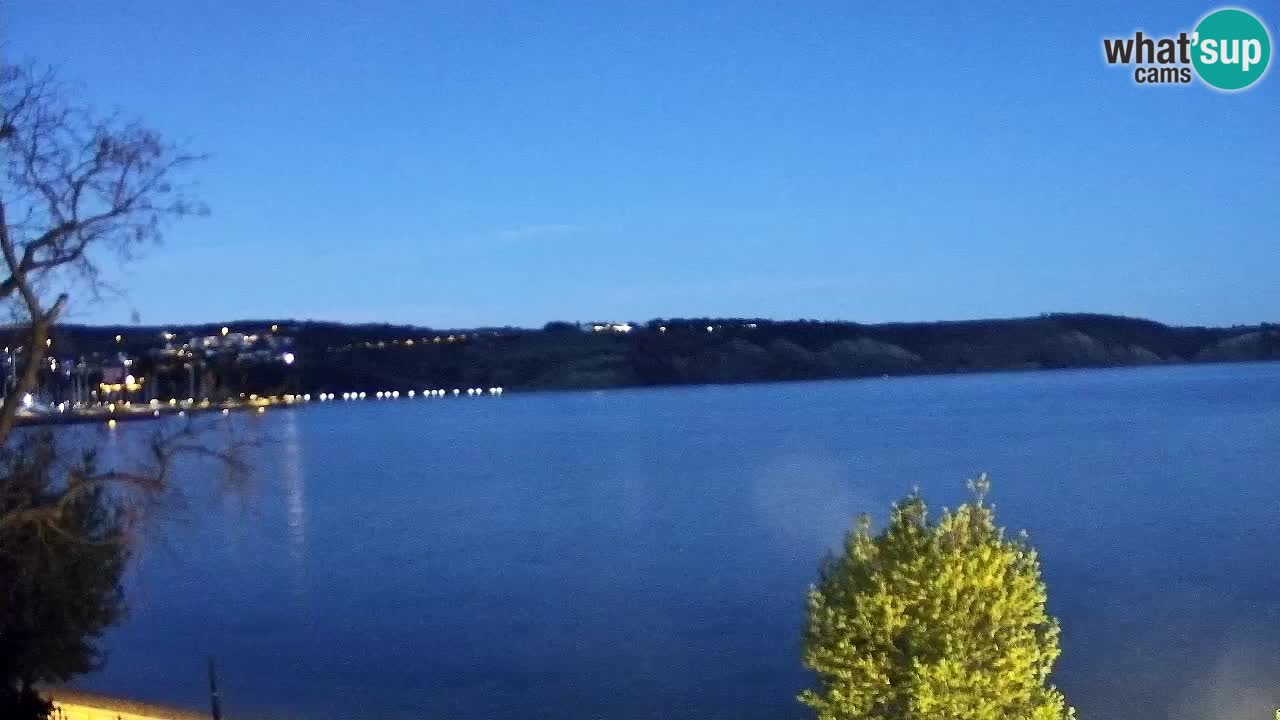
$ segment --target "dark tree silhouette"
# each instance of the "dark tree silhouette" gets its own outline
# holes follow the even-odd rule
[[[31,391],[43,369],[52,330],[74,299],[95,301],[103,287],[101,264],[109,258],[129,259],[159,239],[166,221],[203,211],[187,194],[178,176],[200,157],[182,151],[142,125],[99,114],[72,102],[51,73],[0,63],[0,299],[13,321],[7,333],[17,342],[15,383],[6,388],[0,410],[0,717],[13,720],[44,717],[49,709],[33,691],[36,683],[60,681],[93,668],[100,656],[94,640],[124,611],[119,582],[134,532],[143,518],[169,496],[174,459],[186,453],[214,454],[234,461],[235,440],[215,446],[202,428],[191,425],[163,425],[137,455],[112,467],[98,468],[91,446],[64,452],[51,435],[15,430],[23,396]]]
[[[0,691],[0,716],[18,719],[43,717],[50,709],[36,692],[37,683],[60,682],[95,668],[101,654],[93,641],[124,613],[120,583],[128,553],[125,540],[127,508],[110,496],[108,486],[88,479],[98,476],[92,452],[77,457],[71,467],[66,465],[51,432],[30,433],[0,452],[0,470],[4,479],[0,502],[0,515],[12,520],[0,526],[0,576],[5,583],[0,600]],[[13,518],[38,516],[40,522],[14,522]],[[68,492],[64,481],[67,476],[74,491]]]

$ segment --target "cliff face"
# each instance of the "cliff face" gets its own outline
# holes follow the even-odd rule
[[[1088,331],[1050,320],[1030,322],[958,323],[951,327],[907,326],[849,328],[853,337],[831,339],[823,327],[803,326],[788,332],[757,333],[755,343],[744,336],[718,341],[698,335],[694,341],[665,337],[636,347],[632,358],[646,369],[638,374],[646,384],[712,382],[748,382],[764,380],[854,377],[948,372],[1130,366],[1186,362],[1177,352],[1201,336],[1187,338],[1157,325],[1143,325],[1140,333],[1115,323]],[[1257,359],[1273,348],[1260,334],[1229,335],[1229,342],[1215,343],[1194,360]]]
[[[1105,365],[1113,363],[1115,354],[1111,348],[1080,331],[1074,330],[1051,337],[1045,344],[1043,354],[1047,365],[1054,367],[1090,365]]]
[[[827,370],[836,375],[899,374],[917,370],[923,366],[923,358],[895,344],[879,341],[864,336],[854,340],[845,340],[834,343],[821,353],[818,360]]]
[[[552,323],[542,330],[503,328],[464,331],[390,326],[353,326],[285,320],[230,323],[249,332],[278,324],[294,337],[298,361],[289,370],[285,392],[305,388],[313,392],[425,387],[592,388],[638,385],[745,382],[1023,369],[1126,366],[1185,362],[1280,360],[1280,328],[1270,325],[1226,328],[1178,327],[1140,319],[1090,314],[1054,314],[1028,318],[922,323],[866,324],[835,322],[702,318],[631,324],[624,333],[567,323]],[[56,331],[55,345],[70,355],[119,351],[115,335],[124,330],[140,344],[167,334],[198,335],[202,327],[108,328],[65,326]],[[281,391],[281,380],[247,365],[221,381],[238,392],[268,394]],[[147,368],[144,374],[169,372],[183,388],[189,374],[179,366]],[[128,349],[145,364],[161,364],[142,346]],[[421,340],[409,346],[406,337]]]
[[[1076,330],[1053,337],[1047,344],[1046,351],[1047,365],[1053,367],[1137,365],[1158,364],[1166,360],[1147,347],[1136,344],[1109,344]]]
[[[1144,320],[1097,315],[1051,315],[1017,320],[875,325],[801,322],[791,323],[740,323],[734,331],[725,322],[702,319],[688,322],[693,331],[686,335],[675,334],[677,323],[655,337],[630,339],[635,343],[632,356],[643,369],[638,375],[643,383],[686,382],[747,382],[757,380],[842,377],[995,370],[1133,366],[1183,362],[1280,359],[1280,331],[1270,326],[1247,328],[1178,328]],[[714,326],[717,333],[706,333],[706,326]]]
[[[1270,330],[1260,330],[1226,338],[1203,349],[1194,356],[1197,361],[1236,361],[1280,359],[1280,331]]]

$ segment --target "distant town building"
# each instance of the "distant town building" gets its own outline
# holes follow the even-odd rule
[[[593,323],[591,326],[593,332],[600,333],[615,333],[624,334],[629,333],[636,327],[630,323],[622,323],[608,322],[606,323]]]

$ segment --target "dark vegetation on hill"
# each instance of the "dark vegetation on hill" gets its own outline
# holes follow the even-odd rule
[[[1280,359],[1280,326],[1269,324],[1223,328],[1170,326],[1147,320],[1096,314],[1050,314],[1029,318],[919,323],[864,324],[840,322],[707,318],[651,321],[625,332],[563,322],[549,323],[542,329],[495,328],[441,331],[422,327],[279,320],[242,321],[227,324],[241,332],[266,332],[273,324],[293,338],[297,361],[284,378],[279,368],[241,373],[244,391],[330,391],[504,386],[511,389],[574,388],[745,382],[917,374]],[[62,326],[54,335],[61,353],[122,350],[144,356],[164,330],[181,337],[218,334],[219,324],[195,326],[123,327]]]

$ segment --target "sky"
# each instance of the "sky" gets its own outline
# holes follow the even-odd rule
[[[175,224],[141,262],[111,270],[125,297],[73,306],[74,321],[168,323],[275,317],[456,327],[698,316],[840,319],[866,322],[1020,316],[1055,311],[1105,311],[1188,325],[1280,321],[1280,74],[1274,69],[1249,91],[1225,95],[1202,85],[1139,87],[1128,70],[1103,63],[1101,38],[1186,31],[1216,5],[1191,2],[760,2],[488,2],[473,0],[335,2],[122,0],[72,3],[0,1],[0,39],[6,59],[48,63],[94,106],[137,118],[211,157],[194,175],[211,215]],[[1246,4],[1277,34],[1280,1]]]

